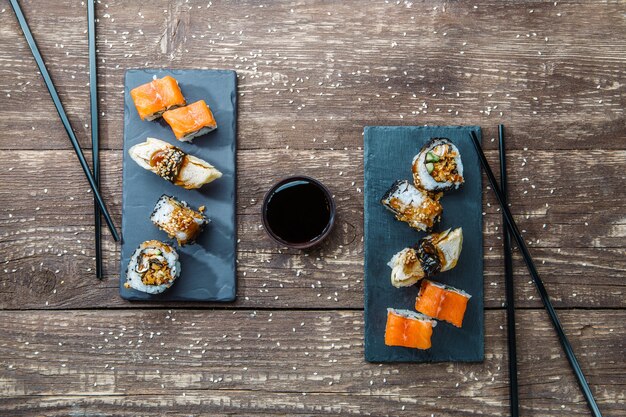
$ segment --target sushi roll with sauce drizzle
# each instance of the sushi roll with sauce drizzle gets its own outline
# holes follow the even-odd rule
[[[192,141],[193,137],[201,136],[216,129],[217,125],[214,116],[204,100],[200,100],[187,106],[168,111],[163,114],[165,121],[169,124],[178,140],[186,142]]]
[[[394,183],[381,200],[381,203],[388,209],[395,214],[396,219],[407,223],[413,228],[420,231],[429,231],[440,220],[443,209],[438,200],[432,197],[427,193],[414,187],[406,180],[399,180]]]
[[[421,286],[419,293],[416,299],[415,309],[421,313],[440,320],[446,321],[457,327],[462,327],[463,320],[468,302],[471,296],[465,292],[456,288],[441,284],[428,280],[423,280]]]
[[[142,242],[131,257],[127,270],[126,282],[124,284],[125,288],[132,288],[136,290],[150,294],[156,294],[161,293],[172,286],[174,282],[180,275],[181,268],[177,252],[170,246],[162,242],[155,240]]]
[[[413,161],[412,168],[414,183],[416,187],[429,192],[437,192],[457,189],[464,183],[463,170],[463,166],[459,150],[449,139],[443,138],[434,138],[426,144],[416,156]]]
[[[189,207],[186,202],[177,200],[176,198],[166,195],[162,195],[160,199],[158,200],[152,213],[150,219],[156,227],[167,233],[169,237],[175,238],[180,246],[195,242],[196,239],[208,222],[207,218],[199,211],[196,211]]]
[[[153,138],[148,138],[145,142],[135,145],[129,149],[129,154],[133,160],[143,168],[153,172],[164,179],[184,188],[189,189],[196,189],[221,177],[222,173],[214,167],[205,161],[194,156],[186,154],[184,151],[166,142]]]
[[[432,346],[431,339],[433,329],[437,322],[422,314],[407,310],[401,310],[388,308],[388,311],[385,334],[385,344],[388,346],[397,346],[420,349],[428,349]]]
[[[176,80],[170,76],[166,76],[162,78],[154,80],[131,90],[130,94],[132,98],[139,115],[142,120],[153,120],[161,116],[165,111],[186,105],[186,103]]]
[[[415,246],[404,249],[394,255],[387,265],[392,269],[391,276],[391,282],[394,287],[406,287],[414,284],[423,278],[430,277],[439,273],[447,271],[455,267],[457,263],[461,252],[463,239],[462,227],[451,231],[450,229],[440,233],[436,233],[429,235],[424,238],[419,240]]]

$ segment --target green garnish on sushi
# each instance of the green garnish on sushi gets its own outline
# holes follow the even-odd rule
[[[426,155],[425,160],[426,163],[437,162],[440,160],[439,156],[438,156],[432,152],[428,152]]]
[[[413,158],[412,168],[413,178],[415,187],[420,188],[428,192],[432,192],[445,191],[453,189],[457,189],[464,183],[463,172],[463,166],[459,150],[448,138],[433,138],[423,146],[418,154]]]

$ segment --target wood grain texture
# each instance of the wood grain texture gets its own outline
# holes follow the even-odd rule
[[[119,252],[104,230],[106,279],[99,283],[94,274],[92,201],[87,186],[7,0],[0,2],[0,310],[0,414],[13,416],[120,415],[434,415],[439,416],[508,415],[500,214],[491,192],[484,182],[485,310],[486,355],[484,364],[380,365],[363,362],[362,134],[364,125],[481,124],[489,160],[497,164],[496,124],[507,125],[510,199],[514,213],[605,416],[626,416],[624,367],[626,303],[626,173],[626,67],[625,4],[623,0],[519,1],[514,0],[330,2],[312,1],[232,2],[100,0],[97,5],[98,59],[103,193],[118,226],[120,222],[124,70],[147,67],[235,69],[239,74],[238,163],[238,301],[231,304],[141,304],[124,302],[118,295]],[[522,263],[516,253],[515,265],[522,416],[583,416],[589,413],[548,321]],[[81,144],[90,148],[86,4],[81,1],[20,1]],[[304,253],[274,246],[260,227],[260,201],[274,179],[298,172],[318,177],[334,191],[339,210],[337,228],[323,247]]]
[[[362,308],[363,235],[362,214],[362,152],[358,151],[247,150],[239,152],[238,203],[238,301],[233,307],[253,307]],[[626,236],[626,195],[620,170],[626,157],[625,151],[562,151],[558,155],[545,151],[514,151],[509,153],[511,169],[510,188],[512,208],[529,243],[554,302],[559,307],[625,307],[624,295],[626,260],[623,243]],[[140,307],[144,304],[126,302],[117,297],[119,251],[104,231],[106,279],[102,282],[93,281],[92,209],[87,187],[71,151],[5,151],[0,156],[0,198],[6,202],[1,217],[0,266],[6,275],[1,285],[0,302],[4,308],[71,308]],[[338,204],[338,226],[327,243],[317,250],[303,252],[277,247],[266,235],[260,224],[260,203],[273,178],[304,171],[331,186]],[[491,192],[485,188],[485,248],[486,306],[499,308],[503,301],[501,219]],[[102,153],[104,195],[119,226],[121,200],[121,152],[106,151]],[[540,307],[540,302],[520,258],[516,254],[515,263],[518,303],[522,307]],[[493,161],[498,156],[491,150],[488,157]]]
[[[483,415],[498,416],[507,415],[506,332],[499,327],[504,322],[503,311],[486,311],[486,361],[478,364],[394,364],[381,366],[363,362],[362,312],[304,311],[212,311],[114,310],[110,311],[41,312],[35,316],[29,312],[0,312],[0,330],[4,336],[0,349],[0,397],[0,409],[15,415],[32,415],[45,412],[54,415],[100,411],[98,415],[116,415],[123,405],[125,415],[166,414],[240,414],[273,413],[329,415]],[[584,400],[575,387],[575,381],[543,311],[521,311],[518,316],[521,403],[524,413],[531,415],[570,416],[588,415]],[[605,415],[625,416],[623,358],[626,314],[622,309],[602,312],[561,311],[561,318]]]
[[[99,83],[102,117],[101,145],[105,148],[122,148],[123,74],[126,67],[185,67],[237,69],[239,76],[239,143],[241,149],[285,148],[324,149],[360,146],[364,124],[480,124],[492,138],[498,122],[506,123],[511,148],[558,149],[624,148],[626,58],[622,1],[585,0],[571,1],[517,1],[445,2],[437,0],[414,2],[369,2],[364,8],[358,0],[339,2],[214,2],[154,2],[147,6],[143,1],[102,1],[98,8]],[[0,107],[1,149],[29,149],[68,148],[67,142],[7,1],[7,11],[0,15],[0,91],[11,105]],[[86,8],[77,0],[49,6],[47,2],[23,1],[23,8],[83,145],[88,147],[88,114]]]

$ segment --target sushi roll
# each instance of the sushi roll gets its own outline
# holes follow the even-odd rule
[[[415,186],[429,192],[438,192],[453,189],[457,189],[464,183],[463,170],[463,166],[460,153],[458,149],[449,139],[443,138],[434,138],[425,145],[413,160],[412,167],[413,177]]]
[[[189,105],[165,112],[163,117],[172,129],[177,139],[181,141],[187,142],[191,141],[194,137],[201,136],[217,128],[216,122],[210,109],[204,100],[201,100]]]
[[[153,172],[164,179],[184,188],[189,189],[196,189],[221,177],[222,173],[214,167],[205,161],[194,156],[186,154],[184,151],[166,142],[153,138],[147,138],[146,142],[135,145],[129,149],[129,154],[133,160],[143,168]]]
[[[388,209],[396,215],[396,219],[407,223],[413,228],[420,231],[429,231],[440,220],[443,209],[438,200],[432,197],[427,193],[421,190],[416,188],[406,180],[399,180],[394,183],[381,200],[381,203]]]
[[[153,120],[159,117],[167,110],[176,108],[181,106],[185,106],[186,102],[183,96],[176,80],[170,76],[166,76],[162,78],[154,80],[131,90],[130,94],[132,98],[139,115],[142,120]]]
[[[457,327],[462,327],[463,320],[467,305],[471,296],[464,291],[428,280],[423,280],[421,286],[419,293],[416,299],[415,309],[419,312],[440,320],[446,321]]]
[[[127,270],[125,288],[132,288],[136,290],[151,294],[156,294],[161,293],[168,289],[180,275],[181,268],[177,252],[170,246],[162,242],[155,240],[149,240],[140,244],[131,257]]]
[[[194,242],[205,226],[208,222],[207,218],[199,211],[195,211],[188,206],[186,202],[177,200],[176,198],[166,195],[162,195],[156,204],[150,218],[156,227],[167,233],[169,237],[176,238],[177,242],[181,246]]]
[[[385,344],[388,346],[397,346],[420,349],[428,349],[432,346],[431,341],[432,332],[437,323],[425,315],[411,311],[388,308],[388,312],[385,333]]]
[[[458,261],[461,252],[463,239],[462,228],[458,228],[451,231],[450,229],[440,233],[436,233],[429,235],[424,238],[419,240],[417,244],[412,247],[404,249],[394,255],[388,263],[388,266],[392,269],[391,276],[391,282],[393,286],[398,288],[413,285],[421,279],[426,277],[430,277],[439,273],[447,271],[455,267]]]

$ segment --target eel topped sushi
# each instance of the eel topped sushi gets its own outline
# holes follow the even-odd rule
[[[202,231],[208,220],[200,211],[192,210],[185,201],[180,201],[174,197],[163,194],[158,200],[152,213],[150,219],[157,227],[167,233],[169,237],[175,238],[180,246],[193,243]]]
[[[152,138],[147,138],[146,142],[135,145],[129,149],[129,154],[133,160],[143,168],[153,172],[164,179],[184,188],[189,189],[196,189],[221,177],[222,173],[206,161],[186,153],[180,149],[168,143],[158,139]]]
[[[443,209],[438,199],[433,197],[422,190],[416,188],[406,180],[400,180],[395,182],[382,198],[381,203],[388,209],[395,214],[396,219],[407,223],[413,228],[420,231],[429,231],[440,220]]]
[[[446,190],[457,189],[464,183],[463,170],[463,166],[460,153],[458,149],[449,139],[443,138],[434,138],[425,145],[415,157],[412,164],[412,168],[414,183],[416,187],[431,192],[448,191]]]
[[[216,129],[217,125],[214,116],[204,100],[200,100],[184,107],[180,107],[173,110],[166,111],[163,115],[164,120],[169,124],[178,140],[186,142],[192,141],[193,137],[201,136]]]
[[[181,269],[178,254],[171,246],[162,242],[155,240],[142,242],[131,256],[127,270],[125,287],[151,294],[157,294],[163,292],[170,287],[179,276]]]
[[[391,282],[394,287],[402,287],[409,286],[414,284],[423,278],[430,277],[439,273],[447,271],[455,267],[457,263],[461,252],[463,239],[462,227],[453,230],[449,229],[440,233],[433,233],[419,240],[417,244],[412,247],[406,248],[395,254],[387,264],[392,269],[391,276]]]
[[[446,321],[457,327],[462,327],[463,320],[468,302],[471,296],[462,290],[425,279],[422,282],[419,293],[416,299],[415,309],[421,313],[440,320]]]
[[[408,310],[404,310],[388,308],[388,312],[385,333],[385,344],[388,346],[397,346],[420,349],[428,349],[432,346],[431,341],[432,332],[437,323],[428,316]]]
[[[153,120],[161,116],[165,111],[186,105],[186,103],[176,80],[170,76],[166,76],[160,79],[156,79],[131,90],[130,94],[132,98],[139,115],[142,120]]]

